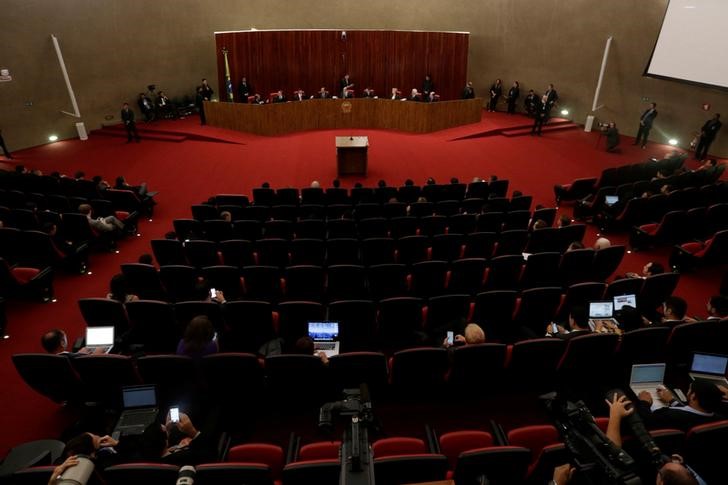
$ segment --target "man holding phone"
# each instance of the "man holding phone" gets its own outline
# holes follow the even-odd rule
[[[448,348],[454,346],[468,345],[485,343],[485,336],[484,332],[480,326],[474,323],[469,323],[464,330],[463,335],[459,334],[455,335],[453,331],[448,331],[445,339],[443,342],[443,347]]]

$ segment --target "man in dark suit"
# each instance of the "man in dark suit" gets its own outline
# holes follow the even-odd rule
[[[542,126],[547,123],[550,116],[550,106],[548,102],[548,96],[544,94],[541,100],[538,104],[535,113],[535,117],[534,124],[531,131],[531,135],[536,135],[541,136]]]
[[[509,90],[507,96],[507,111],[510,115],[515,113],[515,108],[517,100],[520,96],[519,83],[518,81],[514,81],[513,85]]]
[[[567,340],[582,335],[587,335],[592,332],[589,326],[589,316],[588,309],[583,306],[578,306],[576,305],[571,308],[568,319],[569,330],[568,330],[561,326],[552,323],[547,326],[546,333],[547,335]]]
[[[426,97],[429,96],[430,92],[434,92],[434,83],[430,75],[426,74],[424,79],[422,89],[422,91]]]
[[[326,89],[325,87],[321,87],[319,91],[316,94],[316,98],[321,99],[329,99],[330,97],[329,93]]]
[[[204,101],[210,99],[206,99],[204,93],[203,86],[198,86],[196,89],[196,99],[195,104],[197,108],[200,117],[201,125],[206,125],[206,117],[204,109]]]
[[[707,121],[703,126],[700,133],[699,142],[695,150],[695,159],[702,161],[707,156],[709,148],[716,136],[722,125],[720,118],[720,114],[716,113],[713,118]]]
[[[549,85],[545,93],[544,93],[547,97],[547,101],[549,109],[550,111],[553,107],[553,106],[558,100],[559,99],[557,91],[555,89],[553,84],[549,84]]]
[[[248,103],[248,97],[251,95],[252,89],[247,80],[245,76],[243,76],[240,83],[238,87],[239,101],[243,103]]]
[[[462,99],[473,99],[475,98],[475,94],[473,84],[470,80],[468,82],[464,88],[463,91],[462,95]]]
[[[272,103],[282,103],[286,102],[286,98],[283,93],[280,89],[272,99]]]
[[[297,101],[302,101],[306,99],[304,91],[299,89],[300,90],[295,91],[294,94],[294,100]]]
[[[657,390],[658,399],[668,406],[653,410],[651,408],[653,400],[649,392],[644,391],[639,394],[636,406],[637,411],[644,421],[647,429],[662,429],[667,428],[678,429],[688,432],[692,427],[724,419],[721,415],[716,413],[721,403],[723,395],[716,385],[704,380],[698,379],[691,383],[687,393],[687,401],[684,405],[676,400],[672,393],[667,389],[661,386]]]
[[[640,125],[633,145],[638,145],[642,139],[641,145],[644,149],[654,120],[658,113],[656,109],[656,103],[653,102],[648,109],[643,112],[640,118]]]
[[[346,98],[346,91],[354,87],[355,86],[353,82],[351,80],[348,73],[346,73],[340,81],[340,93],[342,98]]]
[[[140,137],[137,131],[135,123],[135,116],[133,111],[129,107],[128,103],[124,103],[121,112],[121,118],[127,132],[128,138],[127,143],[131,142],[134,137],[136,142],[140,142]]]
[[[491,85],[489,93],[490,93],[490,98],[488,111],[492,112],[496,112],[496,106],[498,101],[502,95],[502,83],[501,79],[496,79],[496,81]]]
[[[150,98],[143,93],[139,93],[138,105],[147,122],[153,121],[155,117],[154,106]]]
[[[528,116],[535,116],[539,103],[539,98],[537,94],[535,94],[533,90],[529,90],[528,94],[525,99],[524,104],[525,109]]]
[[[2,148],[5,158],[9,159],[13,159],[12,155],[11,154],[7,148],[3,138],[2,135],[2,131],[0,128],[0,147]]]
[[[202,86],[202,93],[205,101],[211,101],[212,97],[214,93],[213,89],[210,87],[206,78],[203,78],[201,88]]]

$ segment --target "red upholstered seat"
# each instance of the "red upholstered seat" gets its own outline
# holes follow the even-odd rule
[[[393,437],[377,440],[372,446],[373,454],[375,458],[398,455],[423,454],[427,453],[425,442],[421,439],[409,437]]]
[[[459,455],[466,451],[493,446],[493,438],[491,433],[478,430],[465,430],[463,431],[457,431],[443,434],[439,439],[441,452],[447,457],[450,464],[451,469],[455,468]]]
[[[531,452],[531,457],[532,463],[537,459],[543,449],[547,446],[555,444],[560,442],[560,437],[556,428],[552,425],[534,425],[514,429],[508,432],[508,441],[510,445],[528,448]]]
[[[660,225],[657,223],[651,223],[649,224],[645,224],[641,226],[639,226],[639,229],[650,235],[654,235]]]
[[[329,442],[318,442],[305,445],[300,449],[298,459],[297,461],[329,460],[339,459],[339,449],[341,445],[341,441],[333,441]]]
[[[284,463],[284,452],[280,446],[262,443],[249,443],[238,445],[231,448],[228,453],[226,462],[237,462],[260,463],[267,465],[271,469],[271,473],[274,479],[279,479]]]
[[[23,285],[29,283],[34,277],[40,273],[40,270],[36,268],[24,267],[15,267],[10,269],[13,276],[19,284]]]
[[[129,218],[130,213],[126,211],[115,211],[114,215],[115,215],[116,218],[122,221],[127,220],[125,219]]]

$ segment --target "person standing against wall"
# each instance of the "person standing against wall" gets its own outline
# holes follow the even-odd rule
[[[713,118],[712,118],[705,123],[701,129],[699,137],[699,141],[695,150],[695,158],[700,161],[704,160],[708,153],[709,148],[716,136],[722,125],[720,118],[720,114],[716,113]]]
[[[496,112],[496,106],[498,101],[502,95],[502,83],[501,79],[497,79],[491,86],[489,91],[490,95],[489,107],[488,111],[492,112]]]
[[[640,123],[634,144],[632,145],[636,145],[640,144],[640,139],[642,139],[641,145],[644,149],[654,120],[658,113],[656,109],[656,103],[653,102],[648,109],[643,112],[640,118]]]
[[[507,97],[507,112],[510,114],[514,114],[515,112],[516,103],[520,95],[519,85],[519,81],[514,81],[513,86],[509,89]]]

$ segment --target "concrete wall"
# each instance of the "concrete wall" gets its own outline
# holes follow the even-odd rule
[[[651,138],[662,142],[675,135],[684,145],[710,115],[701,110],[702,103],[709,102],[719,112],[728,99],[727,92],[641,77],[655,41],[668,0],[447,0],[394,1],[390,0],[211,0],[159,0],[152,2],[137,0],[3,0],[0,39],[0,67],[11,69],[14,81],[0,84],[0,125],[11,150],[44,143],[51,132],[64,137],[74,136],[73,119],[59,113],[71,108],[49,35],[58,35],[83,118],[89,130],[118,118],[121,101],[135,102],[135,96],[152,82],[172,96],[191,93],[201,77],[215,78],[216,68],[213,32],[222,30],[303,28],[455,30],[471,32],[469,75],[482,95],[495,77],[502,77],[507,87],[517,78],[524,92],[531,88],[542,91],[550,81],[555,84],[564,106],[570,109],[575,120],[582,123],[590,110],[606,37],[615,36],[602,95],[603,108],[597,115],[602,120],[615,120],[624,134],[635,134],[639,113],[644,109],[643,96],[657,102],[659,114]],[[728,134],[720,133],[712,150],[728,156]]]

